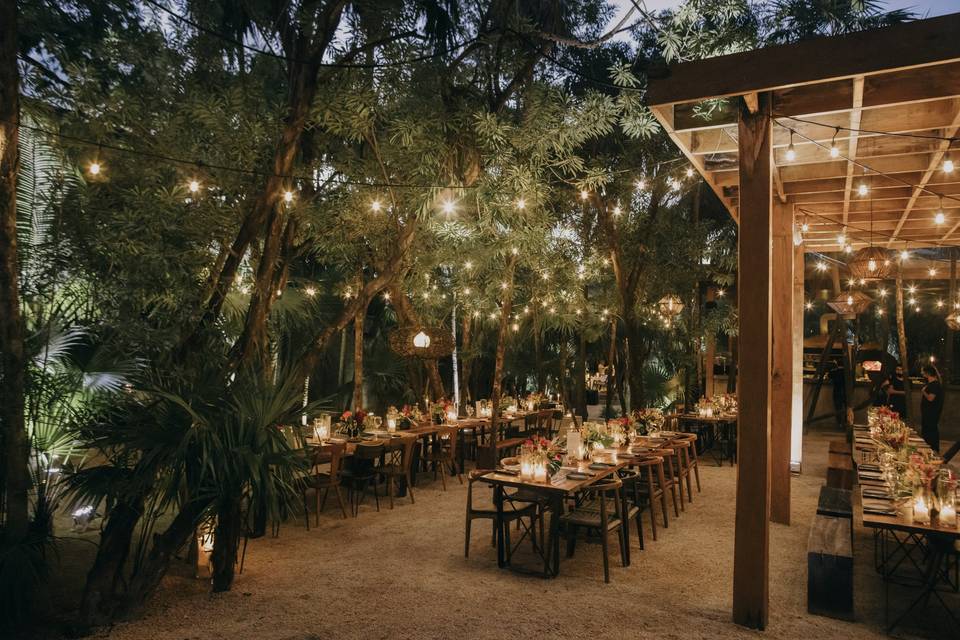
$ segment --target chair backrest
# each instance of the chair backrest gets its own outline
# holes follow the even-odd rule
[[[621,517],[621,490],[623,483],[619,478],[615,477],[611,479],[604,479],[588,486],[585,490],[589,495],[599,500],[600,506],[601,521],[605,526],[611,513],[608,509],[608,499],[614,507],[612,514]]]
[[[449,454],[452,460],[456,457],[457,445],[459,437],[459,429],[455,426],[443,426],[437,434],[439,439],[449,441]]]
[[[641,480],[640,472],[631,470],[621,469],[618,473],[618,477],[622,484],[622,493],[624,497],[630,496],[635,503],[639,503],[640,497],[639,493]]]
[[[362,442],[357,444],[354,455],[355,459],[371,461],[381,457],[385,450],[384,444],[379,442],[373,443],[368,443]]]
[[[331,480],[335,481],[339,480],[339,477],[342,467],[343,458],[345,453],[346,447],[345,443],[330,443],[329,447],[330,465],[330,472],[329,472]]]

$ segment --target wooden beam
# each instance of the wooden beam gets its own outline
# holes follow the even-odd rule
[[[803,415],[803,368],[805,293],[805,274],[804,247],[801,245],[794,248],[793,281],[793,335],[793,367],[792,384],[793,390],[792,411],[791,446],[791,471],[799,473],[801,469],[802,457]]]
[[[857,167],[854,162],[857,158],[858,135],[861,121],[864,90],[864,77],[855,77],[853,81],[853,94],[849,128],[851,131],[848,143],[848,156],[846,181],[844,189],[843,221],[847,223],[854,174]]]
[[[743,94],[742,98],[746,107],[751,114],[757,113],[759,107],[758,104],[758,96],[756,92]]]
[[[791,484],[790,464],[793,388],[793,316],[785,310],[793,309],[793,262],[794,254],[793,231],[794,227],[793,214],[790,207],[779,204],[773,208],[772,237],[771,308],[779,310],[772,318],[771,337],[772,345],[770,379],[770,433],[771,522],[790,525],[791,497]]]
[[[738,306],[742,310],[740,320],[737,388],[739,397],[739,409],[734,564],[733,622],[752,628],[765,628],[769,615],[770,424],[771,322],[771,198],[772,194],[771,157],[772,123],[770,118],[771,96],[765,92],[759,96],[758,113],[752,114],[743,107],[738,130],[740,165],[740,208],[742,219],[739,236]]]
[[[943,157],[950,147],[951,139],[940,141],[937,150],[931,155],[929,165],[913,193],[887,246],[895,241],[917,200],[923,192],[923,188],[929,183],[935,172],[939,171]],[[944,133],[944,138],[953,138],[960,129],[960,110],[955,116],[953,121]]]
[[[672,65],[663,78],[650,78],[647,91],[649,105],[663,105],[681,103],[836,80],[858,76],[960,61],[960,13],[838,36],[808,40],[746,52]]]
[[[704,158],[691,154],[689,142],[683,139],[682,135],[673,130],[673,110],[669,108],[660,108],[652,107],[651,111],[674,143],[703,177],[706,182],[725,206],[735,221],[739,221],[739,214],[736,207],[732,205],[724,193],[722,187],[713,178],[712,174],[705,169]]]

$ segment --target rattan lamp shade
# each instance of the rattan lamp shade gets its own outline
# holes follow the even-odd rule
[[[454,344],[451,333],[443,328],[418,326],[396,328],[389,336],[389,343],[392,350],[401,356],[418,357],[428,359],[434,359],[448,356],[453,352]]]
[[[891,262],[887,251],[879,247],[871,247],[858,250],[847,264],[851,277],[857,280],[875,280],[887,278],[890,272]]]

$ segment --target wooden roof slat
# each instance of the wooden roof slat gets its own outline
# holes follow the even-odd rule
[[[844,191],[844,209],[843,216],[846,223],[849,208],[854,176],[859,167],[854,162],[857,158],[858,139],[862,112],[864,89],[864,77],[854,77],[853,82],[853,102],[849,117],[850,121],[849,127],[850,131],[846,181]]]

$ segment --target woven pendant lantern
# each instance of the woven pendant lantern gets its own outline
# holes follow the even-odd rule
[[[844,293],[827,302],[828,306],[839,314],[847,316],[851,315],[856,316],[865,311],[873,301],[870,297],[859,291]]]
[[[452,334],[448,330],[441,328],[419,326],[399,327],[391,332],[388,339],[391,349],[400,356],[409,356],[431,359],[448,356],[453,352],[454,346]]]
[[[960,330],[960,312],[955,311],[946,317],[946,323],[948,327],[952,330],[956,331]]]
[[[847,264],[851,277],[857,280],[876,280],[888,278],[890,272],[891,262],[888,252],[880,247],[870,246],[857,251]]]
[[[658,303],[658,309],[661,315],[669,319],[680,314],[684,310],[684,305],[678,296],[671,294],[662,297]]]

